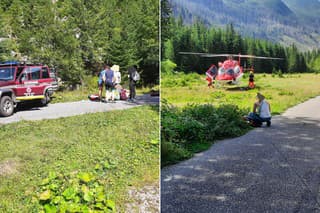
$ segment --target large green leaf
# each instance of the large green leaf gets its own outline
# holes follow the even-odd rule
[[[107,200],[106,203],[107,206],[110,210],[115,211],[116,208],[115,203],[113,200]]]
[[[92,174],[83,172],[84,173],[80,173],[78,176],[79,179],[84,182],[87,183],[93,180],[94,180],[94,176]]]
[[[77,193],[76,189],[74,187],[70,187],[66,189],[62,194],[65,198],[67,200],[69,200],[74,199]]]
[[[43,201],[48,200],[50,199],[52,194],[50,190],[47,190],[43,192],[39,195],[39,199]]]
[[[52,205],[46,204],[44,207],[46,213],[54,213],[58,212],[57,207],[56,207]]]

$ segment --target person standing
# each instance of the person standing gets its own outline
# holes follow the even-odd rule
[[[104,81],[105,73],[107,66],[104,66],[104,68],[101,72],[100,70],[98,81],[99,96],[99,100],[102,100],[102,96],[103,86]]]
[[[136,85],[137,77],[136,79],[137,71],[137,67],[135,64],[134,66],[129,68],[128,70],[129,76],[128,74],[129,80],[129,86],[130,94],[128,102],[129,101],[134,101],[136,96]]]
[[[120,100],[120,93],[122,88],[120,84],[121,82],[121,76],[120,69],[119,65],[113,65],[110,69],[114,71],[114,76],[115,80],[114,85],[115,89],[114,90],[114,96],[116,100]]]
[[[111,71],[112,70],[114,71],[115,85],[115,86],[120,85],[121,81],[121,76],[120,69],[119,65],[114,65],[111,67]]]
[[[115,84],[115,79],[113,70],[111,70],[109,65],[106,65],[105,78],[106,94],[106,101],[107,103],[110,99],[112,103],[113,101],[114,103],[114,93],[115,87],[114,82]]]
[[[254,75],[252,69],[250,72],[249,78],[249,82],[248,86],[251,90],[252,89],[255,87],[254,80]]]

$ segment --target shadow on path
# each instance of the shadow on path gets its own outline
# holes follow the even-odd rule
[[[320,201],[318,197],[320,180],[320,126],[319,121],[304,117],[290,119],[283,116],[278,116],[273,119],[273,125],[269,128],[258,128],[241,137],[221,141],[213,145],[208,151],[198,154],[193,158],[179,164],[162,169],[161,207],[163,212],[320,212]]]

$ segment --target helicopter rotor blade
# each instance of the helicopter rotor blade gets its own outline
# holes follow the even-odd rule
[[[199,56],[206,54],[208,53],[206,53],[192,52],[179,52],[179,54],[184,55],[201,55]]]
[[[244,58],[252,58],[256,59],[254,58],[259,59],[263,59],[278,60],[285,60],[283,58],[269,57],[258,56],[252,55],[238,55],[239,57]]]
[[[186,55],[197,55],[201,57],[211,58],[220,57],[236,57],[245,58],[262,59],[279,60],[284,60],[284,58],[270,57],[259,56],[251,55],[232,54],[212,54],[208,53],[192,52],[179,52],[179,54]]]
[[[210,58],[211,56],[211,58],[216,57],[235,57],[239,55],[229,54],[204,54],[200,56],[202,57],[206,57]]]

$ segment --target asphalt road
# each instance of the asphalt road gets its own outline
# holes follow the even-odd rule
[[[181,163],[162,169],[161,180],[161,204],[162,212],[195,212],[199,213],[204,212],[248,212],[320,212],[320,101],[320,97],[317,97],[286,111],[283,115],[274,117],[270,128],[264,127],[255,129],[242,137],[220,141],[213,145],[208,151],[198,154],[193,158]]]
[[[0,117],[0,124],[4,124],[21,121],[22,120],[32,120],[53,119],[63,117],[73,116],[82,114],[100,112],[104,112],[114,110],[118,110],[127,109],[147,104],[159,104],[159,96],[141,95],[143,96],[137,96],[137,100],[134,102],[122,101],[118,101],[115,103],[111,103],[95,102],[87,100],[80,101],[76,102],[63,103],[51,104],[45,107],[24,107],[20,109],[10,117]]]

